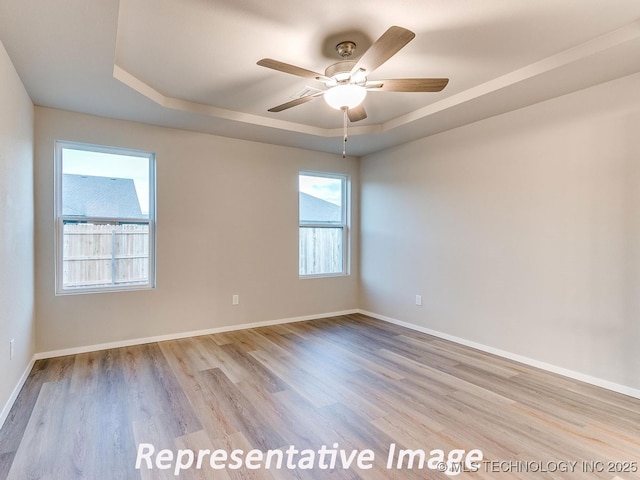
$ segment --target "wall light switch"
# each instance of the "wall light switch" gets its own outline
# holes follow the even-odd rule
[[[416,295],[415,298],[415,304],[418,306],[422,306],[422,295]]]
[[[14,355],[14,339],[11,339],[10,342],[10,359],[13,359]]]
[[[236,294],[232,296],[232,304],[234,305],[238,305],[239,303],[239,295]]]

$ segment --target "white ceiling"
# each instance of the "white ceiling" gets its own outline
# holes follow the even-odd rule
[[[640,0],[332,0],[142,0],[3,0],[0,4],[0,37],[35,104],[39,105],[233,137],[340,153],[342,116],[319,99],[279,113],[269,113],[266,109],[293,99],[306,85],[320,87],[316,82],[256,66],[258,59],[268,57],[320,72],[339,59],[333,47],[343,39],[357,42],[360,55],[391,25],[399,25],[416,32],[416,38],[368,78],[450,77],[450,84],[440,93],[370,92],[365,102],[369,118],[350,126],[349,154],[362,155],[636,72],[640,71]]]

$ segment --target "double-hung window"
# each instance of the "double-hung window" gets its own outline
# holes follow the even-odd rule
[[[155,155],[149,152],[67,142],[56,142],[55,157],[56,276],[56,294],[97,292],[153,288],[155,283]]]
[[[347,275],[348,271],[348,240],[349,236],[348,225],[348,198],[349,180],[347,175],[319,172],[302,171],[299,175],[299,273],[300,277]]]

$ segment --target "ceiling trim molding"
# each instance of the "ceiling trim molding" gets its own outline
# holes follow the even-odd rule
[[[163,107],[176,110],[255,125],[322,137],[337,137],[343,135],[343,129],[327,129],[276,119],[267,118],[257,115],[241,112],[164,95],[142,80],[136,77],[118,65],[114,63],[113,77],[135,91]],[[360,126],[350,127],[349,131],[351,135],[360,135],[373,134],[382,132],[382,125]]]

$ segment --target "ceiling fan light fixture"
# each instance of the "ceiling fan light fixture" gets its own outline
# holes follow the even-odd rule
[[[347,108],[353,108],[359,105],[366,98],[367,90],[363,87],[358,85],[348,84],[342,84],[331,88],[325,92],[324,97],[325,100],[328,105],[337,110],[341,110]]]

